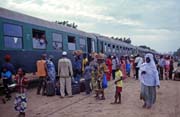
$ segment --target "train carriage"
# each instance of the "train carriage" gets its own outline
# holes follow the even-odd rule
[[[68,54],[70,58],[73,57],[71,53],[75,50],[79,49],[83,50],[84,53],[96,51],[96,47],[95,45],[96,41],[97,41],[95,36],[88,33],[71,28],[63,26],[62,25],[40,19],[15,12],[1,8],[0,9],[0,53],[1,59],[5,54],[10,54],[12,57],[12,63],[17,67],[23,67],[28,71],[35,72],[35,65],[36,60],[40,58],[41,53],[46,53],[49,55],[53,55],[55,59],[55,63],[57,66],[57,61],[61,56],[62,51],[65,50],[71,54]],[[4,60],[0,59],[0,64],[2,64]],[[37,43],[39,40],[39,44]]]
[[[0,57],[3,58],[6,54],[10,54],[12,57],[12,62],[16,68],[23,67],[26,71],[31,72],[36,72],[36,60],[40,59],[41,54],[45,53],[49,55],[53,55],[55,59],[54,60],[57,69],[57,62],[61,55],[62,51],[66,51],[70,54],[67,55],[73,60],[72,52],[75,50],[81,50],[85,53],[98,52],[104,53],[107,55],[112,55],[117,54],[119,57],[123,55],[128,55],[140,53],[146,53],[151,51],[149,50],[145,50],[141,48],[123,42],[118,40],[115,40],[111,38],[97,34],[84,32],[77,29],[72,28],[61,25],[54,22],[51,22],[30,16],[19,13],[2,8],[0,8]],[[3,59],[0,59],[0,66],[4,62]]]

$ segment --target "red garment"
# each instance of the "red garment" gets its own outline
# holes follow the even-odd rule
[[[116,87],[116,93],[121,93],[122,91],[122,87]]]
[[[108,81],[110,81],[112,72],[112,60],[109,58],[106,59],[106,64],[108,68],[109,72],[106,73],[106,77]]]
[[[28,81],[26,77],[22,77],[22,78],[18,76],[17,77],[16,75],[15,80],[17,84],[16,88],[19,93],[25,93],[26,89],[27,88],[23,87],[23,85],[27,85],[27,84]]]
[[[122,60],[121,63],[121,70],[123,75],[123,79],[126,79],[127,77],[126,69],[126,65],[125,60]]]

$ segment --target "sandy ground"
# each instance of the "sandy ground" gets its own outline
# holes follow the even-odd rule
[[[87,96],[83,93],[76,95],[72,98],[67,98],[61,99],[57,96],[49,97],[38,95],[36,95],[36,89],[28,90],[28,108],[26,113],[27,117],[103,117],[158,117],[180,117],[180,81],[161,81],[161,88],[157,90],[157,101],[150,110],[144,109],[142,108],[143,102],[139,98],[139,94],[140,90],[139,81],[129,78],[124,82],[124,84],[122,95],[122,104],[113,105],[109,104],[114,101],[114,88],[113,81],[110,82],[108,89],[105,90],[106,100],[102,101],[95,99],[93,94]],[[16,117],[18,113],[14,111],[13,106],[13,99],[5,104],[0,103],[0,117]]]

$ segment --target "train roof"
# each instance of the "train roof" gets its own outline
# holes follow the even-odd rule
[[[62,31],[67,32],[74,34],[80,35],[91,38],[95,38],[96,37],[92,35],[83,31],[81,31],[77,29],[72,28],[58,24],[54,22],[52,22],[38,18],[31,16],[20,13],[13,11],[3,8],[0,7],[0,17],[4,18],[18,21],[27,23],[31,24],[45,27],[54,29]]]

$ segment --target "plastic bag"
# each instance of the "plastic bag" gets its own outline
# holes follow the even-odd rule
[[[102,87],[103,88],[107,88],[108,86],[108,82],[106,78],[106,77],[105,73],[103,76]]]

